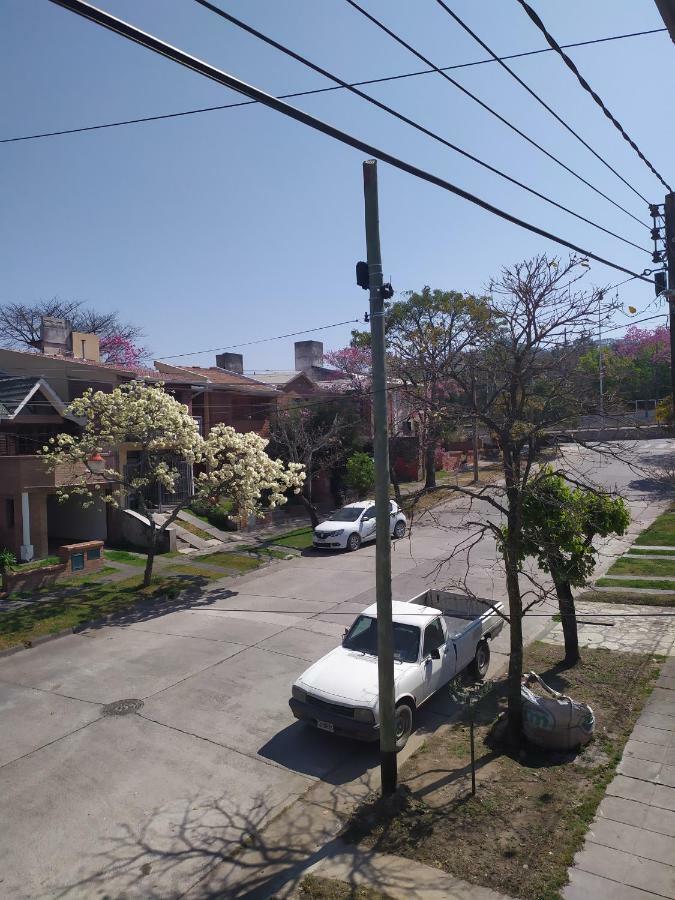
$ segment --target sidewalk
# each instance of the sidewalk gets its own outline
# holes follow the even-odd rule
[[[675,656],[671,642],[670,655],[625,748],[622,760],[592,823],[583,846],[569,872],[570,882],[563,891],[564,900],[586,900],[591,897],[601,900],[654,900],[658,898],[675,898]]]

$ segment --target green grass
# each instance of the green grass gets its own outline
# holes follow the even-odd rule
[[[644,606],[675,607],[675,593],[665,594],[638,594],[625,591],[617,590],[615,591],[589,591],[578,597],[576,601],[594,602],[606,604],[620,604]],[[582,618],[582,614],[576,613]]]
[[[388,896],[381,893],[365,885],[352,885],[342,881],[325,878],[309,874],[305,876],[300,884],[296,895],[299,900],[388,900]]]
[[[128,611],[140,603],[166,603],[167,598],[174,599],[186,587],[185,578],[157,576],[148,588],[142,588],[141,574],[113,583],[100,583],[84,580],[74,587],[56,585],[44,592],[49,598],[29,604],[17,610],[0,613],[0,649],[23,644],[28,646],[35,638],[77,626],[113,613]],[[196,585],[203,583],[203,579],[191,578],[192,583]]]
[[[194,559],[194,563],[203,562],[220,567],[235,572],[242,572],[251,571],[259,567],[260,561],[254,557],[244,554],[236,552],[225,552],[219,551],[205,556],[201,556]]]
[[[104,552],[104,557],[115,562],[123,563],[140,567],[145,567],[146,563],[146,556],[128,551],[124,550],[112,550],[106,549]]]
[[[228,573],[220,572],[202,566],[189,564],[187,565],[172,565],[165,568],[164,572],[171,575],[193,576],[214,580],[222,577]]]
[[[670,591],[675,591],[675,580],[659,580],[646,578],[624,579],[617,579],[611,578],[601,578],[597,580],[596,585],[601,587],[636,588]]]
[[[306,549],[312,546],[313,538],[313,531],[310,525],[290,531],[273,540],[273,544],[279,546],[283,546],[295,549]]]
[[[15,566],[12,566],[11,571],[17,574],[19,574],[43,567],[55,565],[59,564],[60,560],[58,556],[51,555],[41,559],[35,559],[26,563],[19,563]]]
[[[653,523],[638,536],[635,543],[639,545],[661,545],[675,547],[675,506],[671,506],[669,510],[660,515]]]
[[[661,548],[655,550],[649,549],[643,549],[633,546],[628,552],[632,555],[662,555],[675,557],[675,549]]]
[[[642,576],[675,576],[675,559],[634,559],[624,556],[616,561],[608,571],[607,575],[618,574],[632,574]]]

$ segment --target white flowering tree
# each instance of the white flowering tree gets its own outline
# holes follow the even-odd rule
[[[69,405],[68,412],[83,423],[78,435],[59,434],[42,451],[50,468],[58,467],[69,474],[59,492],[60,497],[79,496],[85,506],[101,495],[106,502],[118,505],[133,498],[150,523],[147,561],[143,585],[150,584],[155,553],[161,536],[174,521],[180,510],[195,500],[215,503],[222,497],[229,497],[241,514],[263,516],[265,510],[285,503],[288,491],[299,492],[304,482],[304,466],[272,459],[266,452],[268,441],[254,433],[240,433],[222,424],[215,426],[206,439],[202,438],[186,406],[165,392],[162,385],[133,381],[106,393],[90,389]],[[162,489],[174,492],[180,478],[180,463],[194,464],[196,472],[190,486],[163,522],[156,522],[148,500]],[[116,452],[122,445],[139,453],[139,467],[108,466],[104,459],[118,459]]]

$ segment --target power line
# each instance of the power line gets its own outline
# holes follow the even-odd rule
[[[570,133],[631,190],[648,205],[648,200],[585,140],[547,103],[522,79],[502,60],[491,49],[443,0],[435,0],[438,4],[466,32],[507,72],[545,109]]]
[[[545,148],[461,84],[439,68],[430,60],[397,34],[390,29],[382,22],[362,7],[354,0],[344,0],[351,6],[380,29],[426,64],[430,66],[446,80],[521,137],[565,170],[634,220],[648,229],[649,226],[582,176]]]
[[[49,0],[54,4],[64,8],[214,81],[260,101],[264,105],[344,144],[376,158],[400,170],[458,196],[507,221],[546,239],[560,244],[577,253],[629,275],[633,275],[649,283],[653,281],[619,264],[606,259],[548,231],[518,218],[448,181],[430,173],[270,95],[260,89],[193,56],[81,0]]]
[[[669,192],[673,190],[643,153],[635,142],[627,133],[619,121],[614,117],[601,98],[591,87],[587,80],[583,77],[573,60],[564,52],[562,48],[548,31],[541,19],[529,4],[523,0],[517,0],[531,20],[542,33],[553,50],[559,54],[562,59],[575,76],[584,90],[588,92],[610,121],[649,169]]]
[[[350,324],[359,324],[360,320],[355,319],[319,326],[312,328],[262,339],[254,340],[238,344],[170,355],[160,356],[154,357],[160,361],[166,359],[171,359],[203,354],[249,346],[314,332],[326,330],[337,327]]]
[[[99,124],[12,137],[0,139],[0,144],[35,140],[45,138],[54,137],[158,121],[258,104],[258,100],[246,100],[227,104],[197,108],[171,113],[140,117]],[[647,30],[570,43],[561,45],[564,48],[583,47],[613,41],[665,32],[666,27]],[[354,82],[349,85],[354,87],[391,82],[435,73],[436,69],[431,68],[412,72]],[[342,85],[337,85],[279,95],[277,99],[289,99],[343,90]],[[490,58],[440,67],[442,72],[494,63],[495,59]],[[550,46],[540,49],[514,53],[499,58],[503,60],[519,59],[553,51]]]
[[[652,252],[632,241],[614,232],[561,204],[540,192],[498,169],[427,128],[421,124],[341,79],[332,73],[225,11],[207,0],[194,0],[200,5],[256,38],[306,66],[321,75],[334,81],[357,96],[438,142],[542,200],[609,235],[647,253]]]

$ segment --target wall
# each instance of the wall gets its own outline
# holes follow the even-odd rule
[[[143,549],[147,549],[149,542],[149,520],[133,510],[125,509],[111,508],[109,512],[110,534],[110,541],[122,546],[128,546]],[[172,552],[176,550],[175,527],[170,527],[164,532],[163,539],[158,544],[157,553]]]
[[[50,541],[64,540],[69,542],[107,539],[106,513],[104,501],[100,498],[95,498],[91,506],[85,508],[80,497],[74,496],[61,503],[55,494],[50,494],[47,499],[47,511],[48,533]]]

